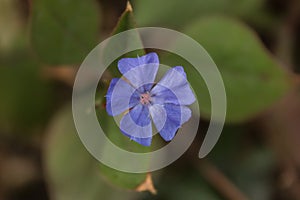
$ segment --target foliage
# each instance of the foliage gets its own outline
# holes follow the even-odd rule
[[[298,17],[297,1],[282,3],[287,9],[274,1],[258,0],[203,0],[179,1],[169,0],[161,1],[155,0],[133,1],[133,8],[129,2],[96,0],[37,0],[27,1],[13,0],[0,0],[0,33],[0,187],[0,199],[42,199],[46,198],[59,200],[78,199],[214,199],[227,199],[240,194],[251,199],[292,199],[299,199],[299,156],[299,78],[295,72],[300,46],[297,38],[299,21]],[[147,52],[154,51],[158,53],[161,63],[171,66],[183,66],[192,87],[198,97],[201,113],[201,121],[197,138],[187,153],[170,166],[156,172],[135,174],[121,172],[110,168],[100,163],[87,152],[76,133],[70,106],[73,81],[79,65],[100,40],[127,30],[144,26],[161,26],[176,29],[188,35],[203,46],[215,62],[223,78],[227,96],[227,112],[225,128],[219,141],[211,154],[202,161],[197,158],[197,151],[202,142],[211,111],[210,97],[203,79],[187,61],[174,54],[155,49],[139,49],[121,56],[112,63],[101,79],[95,97],[95,107],[99,123],[110,140],[118,146],[126,150],[136,152],[150,152],[167,144],[158,137],[154,137],[152,147],[145,147],[131,141],[121,133],[113,118],[107,115],[105,108],[105,95],[111,78],[121,76],[117,69],[117,61],[123,57],[134,57],[143,55]],[[24,171],[31,171],[17,162],[8,162],[10,155],[29,160],[36,168],[30,170],[38,174],[22,185],[20,179],[14,180],[12,174],[18,174],[18,169],[24,167]],[[104,54],[113,51],[123,45],[143,44],[137,31],[133,37],[121,44],[115,44],[108,42]]]

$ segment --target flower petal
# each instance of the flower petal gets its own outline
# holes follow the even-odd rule
[[[184,71],[183,67],[179,66],[176,66],[167,71],[167,72],[163,78],[157,83],[151,91],[151,94],[155,96],[154,99],[166,100],[165,101],[164,103],[172,103],[176,105],[188,105],[192,104],[195,100],[195,97],[187,81],[185,72]],[[176,95],[176,98],[172,97],[172,95]]]
[[[135,137],[125,133],[125,132],[121,130],[121,131],[124,135],[128,137],[132,140],[144,146],[150,146],[152,141],[152,136],[147,138],[141,138]]]
[[[184,71],[183,67],[179,66],[175,66],[177,67],[173,67],[173,69],[180,73],[180,74],[186,78],[186,73]]]
[[[164,125],[166,122],[167,118],[167,114],[165,110],[164,105],[155,104],[149,107],[149,111],[156,128],[159,133],[161,131],[164,126]]]
[[[151,89],[151,100],[154,104],[158,104],[163,105],[166,103],[171,103],[176,105],[180,105],[179,101],[175,94],[169,89],[161,85],[158,85],[158,83],[152,91]]]
[[[152,126],[150,118],[149,111],[147,107],[140,104],[138,104],[133,108],[121,119],[120,126],[122,133],[131,139],[145,146],[149,146],[151,142],[152,134]]]
[[[162,112],[158,110],[160,109],[154,109],[150,112],[154,123],[158,130],[160,130],[159,132],[161,136],[165,141],[169,141],[172,140],[175,135],[177,131],[182,125],[183,124],[188,121],[191,116],[191,111],[188,107],[171,104],[165,104],[164,107],[166,115],[166,119],[163,125],[161,123],[162,117],[157,113],[153,115],[152,112]]]
[[[149,115],[149,110],[148,106],[145,106],[141,104],[139,104],[133,108],[129,113],[131,118],[136,125],[143,127],[148,125],[151,121],[150,114]]]
[[[139,103],[138,98],[139,100],[139,96],[134,88],[129,84],[123,80],[118,78],[115,78],[111,80],[110,85],[108,91],[106,95],[106,109],[109,115],[114,116],[118,115]]]
[[[133,58],[124,58],[120,60],[119,59],[118,66],[119,70],[131,83],[133,85],[137,88],[138,88],[148,83],[153,83],[155,79],[159,65],[159,61],[158,57],[156,53],[150,53],[141,57]]]
[[[118,65],[119,71],[123,74],[127,73],[129,71],[134,68],[147,64],[155,64],[159,65],[159,61],[158,56],[157,54],[152,52],[140,57],[134,58],[124,58],[119,60]]]

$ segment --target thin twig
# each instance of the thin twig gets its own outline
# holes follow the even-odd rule
[[[229,200],[247,200],[250,199],[246,197],[229,179],[214,165],[208,161],[206,160],[202,160],[199,168],[200,172],[205,179],[222,195]]]
[[[77,68],[70,66],[56,66],[54,67],[43,67],[42,70],[42,76],[46,78],[55,80],[60,81],[70,86],[74,86],[73,85],[77,71]]]

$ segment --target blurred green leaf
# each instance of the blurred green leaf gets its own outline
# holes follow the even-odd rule
[[[52,198],[56,200],[78,200],[87,199],[91,200],[95,199],[105,199],[109,200],[118,199],[133,199],[136,195],[125,191],[121,191],[104,182],[100,174],[98,161],[91,157],[91,156],[84,147],[77,134],[74,124],[70,106],[65,108],[57,115],[49,126],[47,142],[44,151],[46,170],[46,174]]]
[[[130,140],[129,138],[122,134],[118,126],[114,120],[114,118],[108,115],[104,106],[104,101],[103,97],[106,90],[104,89],[97,93],[96,101],[99,106],[96,110],[99,122],[104,132],[111,141],[116,145],[125,150],[133,152],[147,152],[151,150],[151,148],[143,146],[135,142]],[[147,173],[129,173],[121,172],[103,165],[100,165],[100,169],[103,176],[105,176],[107,180],[116,185],[120,187],[134,190],[141,184],[145,181]],[[110,152],[106,152],[107,154],[111,154]]]
[[[31,59],[27,49],[23,49],[21,50],[17,50],[5,56],[0,56],[0,89],[1,93],[0,98],[0,127],[9,132],[17,132],[24,133],[35,128],[42,126],[49,118],[55,104],[53,102],[53,87],[47,81],[43,80],[42,74],[39,71],[38,63]]]
[[[96,46],[99,35],[99,11],[98,6],[94,0],[63,0],[65,1],[57,0],[36,0],[32,3],[31,40],[33,48],[42,62],[52,65],[69,64],[78,64],[82,62],[84,57]]]
[[[262,45],[256,35],[246,26],[234,20],[223,17],[212,17],[199,20],[189,25],[185,32],[201,44],[212,57],[219,69],[223,78],[227,95],[227,122],[240,122],[248,120],[268,108],[282,97],[289,88],[289,78],[286,73],[273,59]],[[201,105],[202,116],[206,117],[210,116],[211,110],[209,96],[206,87],[201,79],[199,79],[199,74],[195,73],[191,68],[187,68],[187,72],[190,78],[189,79],[197,94]]]
[[[96,96],[96,102],[100,105],[97,109],[97,115],[101,126],[104,131],[109,139],[115,144],[121,148],[128,151],[137,152],[145,152],[150,151],[150,147],[145,147],[132,141],[127,137],[122,134],[118,126],[114,120],[114,118],[108,115],[105,109],[105,102],[104,97],[106,92],[108,88],[108,81],[101,84]],[[100,168],[103,175],[111,182],[123,188],[135,189],[146,180],[146,173],[137,174],[121,172],[103,165],[102,164]],[[135,28],[135,22],[132,9],[129,1],[125,10],[120,18],[118,23],[115,28],[112,34],[113,35],[120,33],[120,32]],[[114,43],[110,40],[107,45],[104,53],[112,53],[115,49],[119,48],[123,48],[137,42],[138,46],[142,46],[141,40],[138,32],[133,32],[127,40],[117,41],[117,43]],[[137,55],[142,55],[146,52],[142,49],[140,49],[135,51],[127,53],[117,59],[109,66],[108,71],[113,77],[120,77],[121,75],[117,67],[117,62],[120,58],[125,57],[137,57]],[[111,154],[108,151],[107,154]]]
[[[203,16],[214,14],[225,14],[230,16],[239,17],[261,28],[273,28],[276,18],[264,9],[265,1],[263,0],[209,0],[211,1],[203,0],[189,0],[191,1],[179,0],[176,1],[172,0],[164,0],[162,4],[160,0],[145,1],[135,0],[134,3],[134,7],[136,10],[136,18],[139,26],[161,26],[171,28],[181,29],[193,20]]]
[[[128,34],[128,38],[127,38],[123,40],[117,40],[116,42],[110,41],[108,43],[106,47],[105,46],[105,50],[103,58],[105,59],[107,55],[112,53],[119,49],[123,49],[126,47],[128,48],[132,45],[143,46],[142,43],[140,36],[138,32],[135,31],[131,33],[133,34]],[[120,18],[111,35],[115,35],[124,31],[125,31],[136,28],[136,24],[132,8],[130,3],[128,2],[125,10],[122,14]],[[116,76],[121,76],[120,72],[118,70],[117,65],[117,61],[123,57],[135,57],[144,55],[145,53],[144,49],[138,49],[127,53],[126,54],[121,56],[112,63],[108,68],[109,71],[111,75]]]
[[[135,18],[133,14],[133,10],[131,5],[129,1],[128,0],[126,7],[125,11],[124,11],[119,19],[119,20],[112,33],[112,35],[114,35],[127,30],[131,29],[136,28],[136,23]],[[136,40],[139,40],[139,36],[137,33],[136,38],[137,36]],[[127,42],[129,42],[128,40]]]

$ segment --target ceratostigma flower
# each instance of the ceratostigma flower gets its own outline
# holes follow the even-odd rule
[[[174,67],[168,70],[162,79],[158,82],[154,83],[159,66],[159,60],[156,53],[150,53],[144,56],[135,58],[124,58],[119,60],[118,65],[119,71],[123,74],[123,78],[114,78],[111,82],[106,97],[106,109],[109,115],[114,116],[124,113],[124,115],[120,122],[120,128],[122,133],[131,139],[145,146],[150,146],[152,139],[152,126],[151,119],[162,138],[166,141],[171,141],[182,124],[188,121],[191,116],[191,110],[186,106],[191,104],[195,101],[195,97],[188,83],[183,67],[179,66]]]

